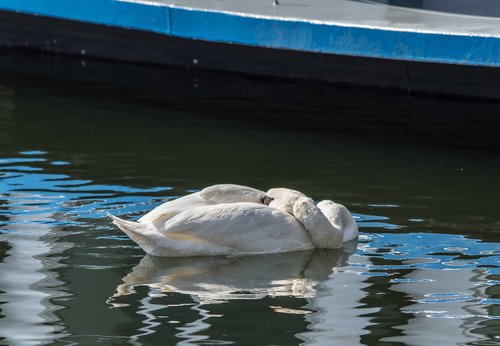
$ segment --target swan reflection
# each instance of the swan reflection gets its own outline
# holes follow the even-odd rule
[[[166,258],[147,255],[123,279],[123,283],[118,286],[114,295],[110,298],[109,303],[116,307],[123,305],[118,298],[127,295],[135,293],[135,288],[139,286],[145,286],[164,293],[173,292],[190,295],[201,304],[211,304],[225,302],[236,299],[260,299],[267,296],[273,297],[286,296],[300,298],[312,298],[316,296],[316,288],[317,284],[328,279],[334,267],[345,265],[348,258],[356,249],[357,241],[349,243],[344,249],[332,250],[313,250],[297,252],[250,256],[232,257],[210,257]]]

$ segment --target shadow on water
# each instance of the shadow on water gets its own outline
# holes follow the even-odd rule
[[[32,97],[43,105],[65,107],[65,101],[80,99],[83,108],[90,107],[85,101],[91,99],[93,110],[101,104],[116,107],[116,114],[105,123],[109,126],[102,129],[94,128],[96,134],[106,133],[119,121],[121,130],[129,130],[123,135],[128,135],[136,129],[131,122],[138,126],[156,122],[170,122],[190,124],[200,122],[209,123],[226,128],[235,126],[275,128],[282,131],[305,130],[324,130],[334,134],[355,133],[365,141],[373,140],[394,145],[407,142],[422,145],[454,146],[495,150],[500,148],[498,137],[500,103],[469,100],[425,97],[375,90],[303,82],[299,83],[281,79],[264,79],[198,70],[177,69],[162,67],[49,56],[36,56],[26,53],[5,53],[0,55],[2,84],[13,87],[20,97]],[[49,123],[63,125],[69,121],[66,112],[45,112],[42,108],[38,115],[51,118]],[[89,122],[102,118],[102,113],[86,111],[85,116]]]
[[[0,56],[0,298],[0,337],[29,344],[47,343],[120,343],[125,340],[133,344],[236,342],[255,344],[263,340],[276,344],[330,344],[333,337],[341,345],[465,343],[496,342],[499,318],[498,213],[499,139],[499,104],[451,99],[437,99],[314,84],[298,84],[284,80],[264,80],[206,72],[68,59],[61,57],[4,54]],[[362,233],[356,253],[312,252],[240,258],[180,259],[156,259],[146,255],[104,219],[104,210],[132,218],[163,201],[216,182],[237,182],[263,188],[282,185],[302,190],[317,199],[333,198],[349,207],[357,218]],[[26,336],[18,330],[31,330]]]

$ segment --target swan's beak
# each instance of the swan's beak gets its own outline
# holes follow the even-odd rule
[[[275,199],[266,195],[263,195],[265,196],[261,198],[261,203],[265,205],[268,205]]]

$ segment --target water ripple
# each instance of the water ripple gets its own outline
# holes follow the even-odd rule
[[[51,157],[48,151],[34,150],[20,153],[23,157],[0,158],[0,236],[13,247],[0,265],[0,270],[21,288],[22,294],[31,295],[32,299],[17,305],[18,297],[15,289],[7,285],[0,296],[12,325],[34,327],[59,318],[52,312],[61,310],[73,296],[88,294],[86,290],[71,285],[74,279],[84,286],[88,280],[97,285],[108,275],[114,277],[117,293],[109,299],[113,291],[109,287],[101,292],[115,308],[143,318],[129,334],[137,340],[159,333],[167,325],[176,326],[168,333],[182,340],[201,340],[218,341],[207,334],[215,320],[227,319],[224,309],[213,307],[225,302],[245,307],[262,306],[266,313],[296,318],[307,323],[309,331],[300,335],[305,340],[331,340],[338,337],[341,330],[369,330],[379,323],[370,316],[385,316],[380,328],[408,333],[432,328],[430,320],[437,319],[451,321],[453,327],[469,334],[482,323],[500,318],[490,307],[500,304],[494,289],[500,285],[500,243],[485,242],[460,235],[440,233],[408,232],[408,226],[383,215],[354,214],[361,231],[356,252],[326,261],[319,256],[297,260],[305,254],[273,257],[266,261],[261,258],[231,259],[234,270],[220,259],[157,260],[144,258],[137,264],[143,254],[129,238],[117,231],[105,218],[105,211],[121,214],[141,215],[166,199],[179,197],[170,186],[142,188],[117,184],[105,184],[60,173],[70,162]],[[57,327],[34,329],[33,335],[67,334]],[[32,305],[32,318],[20,321],[16,309],[22,310],[25,304]],[[392,204],[369,204],[379,212],[400,207]],[[403,336],[380,337],[381,342],[406,342]],[[415,216],[404,220],[418,224],[424,220]],[[284,270],[274,267],[281,257]],[[64,268],[74,276],[63,278],[66,273],[58,268]],[[385,315],[381,312],[389,306],[393,309]],[[51,282],[49,289],[42,282]],[[129,274],[130,264],[136,265]],[[70,335],[68,339],[84,336]],[[286,272],[286,277],[275,279]]]
[[[16,157],[0,159],[0,173],[0,198],[7,199],[0,210],[0,215],[10,216],[22,213],[32,215],[50,212],[63,213],[69,225],[75,222],[71,219],[94,218],[103,218],[105,210],[113,210],[119,213],[133,213],[145,210],[158,199],[157,195],[171,190],[171,187],[140,188],[120,185],[108,185],[98,184],[90,180],[73,179],[69,175],[48,173],[43,167],[33,166],[20,166],[16,163],[45,163],[48,159],[34,156],[49,153],[45,151],[31,151],[21,153],[34,157],[23,158]],[[36,206],[41,207],[33,210],[23,210],[22,206]],[[55,160],[49,162],[64,162]],[[42,219],[37,222],[44,222]]]

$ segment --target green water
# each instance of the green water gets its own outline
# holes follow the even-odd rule
[[[4,54],[0,59],[0,344],[15,345],[173,344],[310,345],[491,345],[500,343],[500,275],[499,163],[498,104],[460,100],[443,100],[370,91],[254,79],[211,73],[58,58]],[[197,258],[171,259],[148,257],[103,215],[107,211],[134,219],[164,201],[216,183],[240,183],[263,189],[281,185],[300,190],[318,200],[328,198],[345,204],[357,218],[361,233],[357,246],[338,251],[320,251],[235,258]]]

